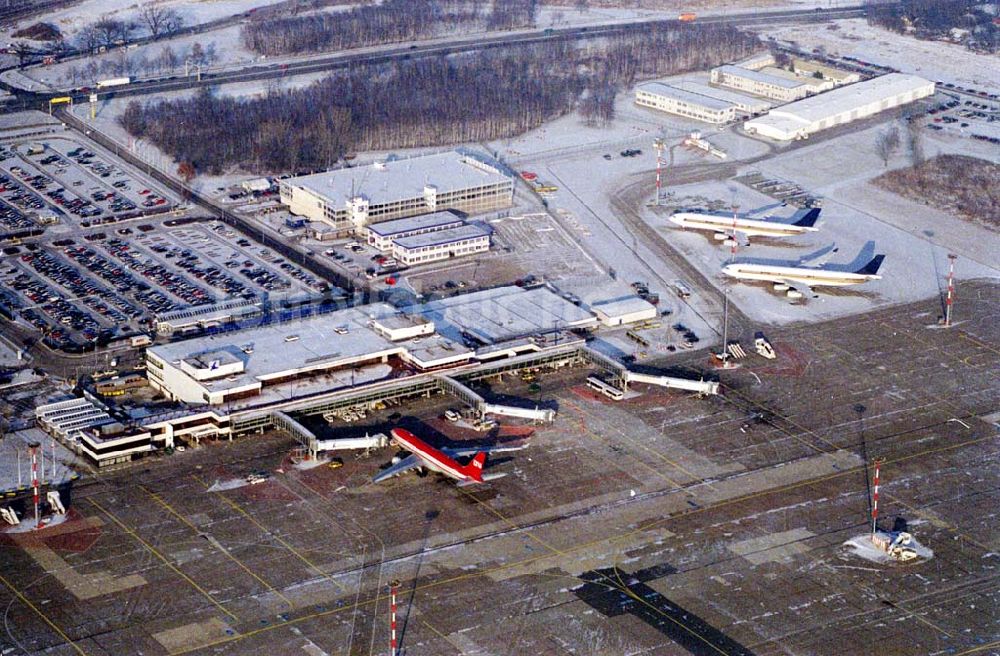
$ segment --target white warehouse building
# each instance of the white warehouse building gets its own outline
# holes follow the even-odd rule
[[[750,134],[755,134],[778,140],[804,139],[815,132],[863,118],[933,95],[935,91],[935,83],[913,75],[894,73],[838,88],[827,93],[798,101],[770,111],[767,115],[744,122],[744,130]]]
[[[651,82],[637,86],[635,100],[637,105],[714,124],[722,124],[734,121],[736,117],[736,106],[728,101],[657,82]]]
[[[803,79],[795,79],[761,70],[754,70],[732,65],[725,65],[710,70],[710,83],[784,102],[788,102],[803,98],[816,90]]]
[[[474,213],[509,207],[513,204],[514,178],[486,156],[452,151],[438,154],[374,163],[368,166],[342,169],[286,179],[280,182],[281,202],[287,205],[291,213],[316,221],[321,221],[344,233],[361,231],[367,224],[450,209]]]

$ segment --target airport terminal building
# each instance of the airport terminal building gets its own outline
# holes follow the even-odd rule
[[[810,134],[832,127],[870,116],[933,95],[935,91],[935,83],[913,75],[894,73],[841,87],[822,95],[805,99],[771,110],[767,115],[744,122],[744,130],[748,133],[783,141],[809,138]]]
[[[374,163],[368,166],[342,169],[286,179],[280,182],[281,202],[287,205],[291,213],[328,224],[341,233],[361,232],[365,226],[383,221],[452,209],[474,214],[509,207],[513,204],[514,178],[502,166],[483,155],[452,151],[438,154]]]

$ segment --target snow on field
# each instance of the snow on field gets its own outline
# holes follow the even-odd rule
[[[136,99],[127,97],[100,102],[94,119],[90,118],[90,104],[80,104],[73,106],[71,110],[76,116],[116,141],[125,149],[129,149],[145,162],[162,171],[175,176],[179,163],[150,141],[132,138],[117,121],[127,104]],[[190,185],[198,192],[215,195],[231,185],[255,176],[239,170],[236,165],[229,172],[219,175],[198,175]],[[247,98],[264,95],[268,89],[257,81],[223,85],[215,88],[217,93]],[[325,72],[276,80],[269,83],[272,87],[280,90],[304,87],[324,77]],[[160,100],[187,98],[193,96],[195,92],[190,90],[142,96],[143,102],[156,102]]]
[[[872,63],[894,67],[905,73],[917,74],[928,79],[962,83],[995,90],[1000,88],[1000,68],[995,57],[972,53],[960,45],[920,40],[868,25],[864,18],[836,21],[837,29],[807,24],[778,26],[758,31],[765,38],[772,36],[781,41],[794,41],[801,47],[808,49],[822,47],[831,55],[852,56]]]
[[[868,241],[875,241],[875,252],[888,255],[880,272],[882,279],[843,289],[818,289],[819,297],[792,302],[763,283],[750,285],[723,278],[721,268],[729,259],[731,250],[701,233],[678,229],[665,218],[647,213],[647,219],[691,261],[705,272],[717,272],[708,278],[720,288],[730,288],[731,297],[744,312],[757,319],[777,323],[819,319],[863,312],[870,308],[918,300],[941,293],[950,253],[960,255],[955,277],[965,279],[1000,276],[1000,235],[929,207],[874,188],[868,181],[886,170],[872,148],[879,126],[780,154],[745,168],[759,171],[766,176],[789,180],[824,198],[819,232],[782,240],[760,240],[738,251],[738,256],[787,265],[834,242],[841,249],[829,262],[843,265],[854,260]],[[763,207],[775,201],[743,185],[723,181],[686,185],[674,189],[678,205],[697,205],[709,200],[731,202],[735,188],[736,201],[745,210]],[[967,140],[957,140],[949,149],[961,152]],[[900,157],[893,164],[900,167],[907,163]]]
[[[105,16],[121,20],[130,19],[142,22],[138,17],[141,0],[85,0],[69,7],[19,21],[10,33],[42,20],[55,24],[63,34],[65,39],[71,40],[85,26]],[[159,0],[155,3],[160,7],[176,9],[182,17],[185,25],[194,25],[211,21],[246,12],[253,8],[274,4],[282,0]]]
[[[613,205],[613,197],[627,188],[630,197],[635,195],[634,186],[656,168],[653,140],[662,134],[673,144],[693,130],[704,129],[704,124],[635,107],[630,92],[621,94],[616,104],[616,120],[607,128],[587,127],[576,113],[561,118],[516,138],[490,144],[517,170],[529,170],[538,174],[540,181],[560,188],[548,200],[549,207],[600,262],[605,270],[613,268],[619,280],[626,284],[638,280],[648,282],[651,291],[660,293],[662,309],[671,309],[671,322],[681,321],[703,338],[701,346],[710,345],[711,324],[717,323],[713,316],[722,312],[711,299],[691,298],[690,304],[681,302],[670,290],[671,281],[684,277],[643,241],[632,235]],[[610,277],[559,283],[584,298],[606,286]],[[767,146],[736,135],[726,137],[733,148],[746,147],[750,153],[766,153]],[[673,158],[677,165],[703,162],[702,157],[677,148]],[[626,148],[643,150],[638,157],[621,157],[620,152]],[[652,197],[654,190],[650,182],[647,193],[639,190],[640,202]],[[713,142],[722,135],[712,134]]]

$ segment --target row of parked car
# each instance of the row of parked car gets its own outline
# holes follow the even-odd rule
[[[226,294],[233,296],[242,295],[249,298],[255,298],[253,292],[247,293],[247,287],[241,282],[230,276],[220,268],[213,266],[203,268],[198,266],[200,258],[190,250],[175,247],[169,247],[162,245],[153,245],[151,250],[171,258],[176,258],[173,263],[197,279],[203,280],[211,286],[222,291]]]
[[[87,200],[76,195],[57,183],[51,178],[43,174],[32,174],[21,167],[15,166],[10,169],[12,173],[20,178],[22,182],[39,194],[43,194],[56,205],[64,208],[69,212],[82,218],[88,218],[101,215],[102,211]],[[34,209],[40,209],[45,206],[43,204]]]
[[[48,252],[37,251],[22,256],[22,261],[26,261],[38,273],[71,293],[77,306],[85,305],[117,324],[123,324],[141,314],[137,309],[121,296],[100,285],[91,278],[82,274],[79,269]]]
[[[148,311],[153,313],[170,311],[176,308],[176,304],[165,295],[148,284],[137,279],[120,265],[114,263],[99,254],[92,248],[84,246],[71,246],[64,249],[64,253],[76,263],[81,265],[107,282],[119,293],[131,293],[134,299],[145,307]],[[146,321],[147,317],[141,316],[140,321]]]
[[[193,283],[149,257],[142,255],[135,251],[123,239],[116,238],[103,242],[103,247],[114,257],[122,261],[126,267],[155,282],[158,286],[184,301],[187,305],[196,306],[206,305],[214,303],[214,299],[208,291],[202,287]]]

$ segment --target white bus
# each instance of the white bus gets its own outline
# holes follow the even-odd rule
[[[618,401],[624,399],[624,392],[595,376],[590,376],[587,380],[587,386],[596,391],[613,400]]]

